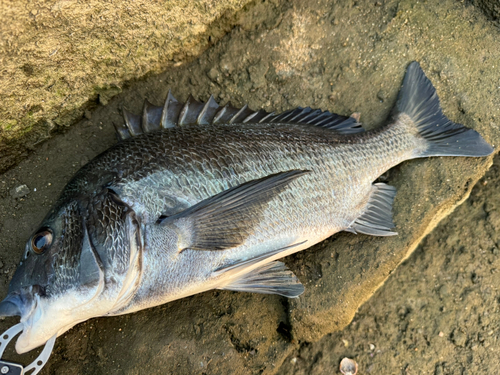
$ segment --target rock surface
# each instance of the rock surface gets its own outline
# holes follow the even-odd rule
[[[72,174],[82,165],[114,142],[112,123],[121,121],[121,107],[139,113],[145,96],[154,104],[161,104],[169,88],[183,101],[190,93],[205,101],[212,93],[219,100],[279,111],[300,105],[322,108],[346,115],[361,111],[361,121],[370,129],[384,122],[394,104],[406,67],[410,61],[418,60],[438,91],[445,114],[454,121],[475,129],[497,148],[500,143],[500,70],[497,65],[500,58],[499,31],[474,7],[451,0],[438,2],[390,1],[326,1],[312,2],[275,0],[257,3],[240,14],[237,28],[196,60],[135,83],[109,101],[107,106],[99,106],[82,121],[66,133],[37,146],[34,154],[0,178],[0,237],[5,251],[1,256],[4,266],[0,294],[5,295],[8,283],[26,241]],[[340,330],[349,323],[360,305],[368,299],[436,224],[466,198],[477,180],[485,173],[492,161],[492,157],[483,159],[441,158],[414,160],[392,169],[383,179],[398,189],[394,211],[399,237],[375,238],[342,233],[286,261],[305,285],[307,291],[296,301],[279,297],[227,292],[210,292],[123,317],[95,319],[79,325],[58,339],[52,358],[42,373],[121,374],[227,374],[275,374],[285,360],[302,344],[318,340],[326,334]],[[15,200],[7,193],[21,183],[36,189],[23,200]],[[0,326],[3,330],[13,324],[16,319],[7,319]],[[32,352],[21,359],[35,358]]]
[[[404,262],[366,304],[361,307],[350,325],[342,331],[327,336],[315,343],[303,343],[298,350],[293,352],[278,371],[279,375],[331,374],[343,357],[348,356],[357,360],[360,374],[431,374],[435,375],[456,374],[496,374],[500,366],[500,360],[497,354],[500,349],[500,306],[498,298],[500,291],[500,197],[497,190],[500,183],[500,157],[497,156],[492,167],[473,189],[470,198],[439,224],[430,235],[426,237],[408,260]]]
[[[121,1],[105,2],[94,0],[82,2],[75,0],[1,1],[0,9],[0,173],[16,163],[25,152],[48,137],[53,130],[73,124],[82,117],[86,109],[95,107],[96,103],[105,104],[131,81],[195,57],[210,44],[226,33],[234,23],[234,12],[240,9],[251,0],[204,0],[193,2],[170,0],[165,2],[137,1]]]
[[[486,16],[498,26],[500,26],[500,3],[496,0],[471,0],[471,3],[478,7]]]

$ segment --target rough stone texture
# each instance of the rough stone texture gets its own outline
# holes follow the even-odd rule
[[[500,26],[500,2],[497,0],[471,0],[471,3],[478,7],[482,10],[484,14],[498,26]]]
[[[127,82],[161,70],[197,55],[211,43],[230,29],[232,14],[251,0],[208,0],[196,1],[172,0],[159,2],[143,0],[137,1],[118,1],[36,0],[0,1],[0,172],[12,166],[24,153],[49,136],[52,130],[72,124],[83,116],[85,109],[92,107],[97,102],[103,104],[127,86]]]
[[[198,59],[135,83],[110,100],[107,106],[99,106],[65,134],[40,145],[30,157],[0,178],[0,235],[2,268],[0,294],[5,295],[8,283],[26,241],[71,175],[91,158],[111,145],[115,139],[111,123],[120,121],[122,106],[139,113],[144,97],[156,104],[161,104],[169,88],[183,101],[190,93],[205,101],[212,92],[219,100],[279,111],[300,105],[318,107],[346,115],[359,111],[365,126],[372,128],[384,122],[394,104],[407,64],[417,59],[436,87],[447,117],[478,130],[496,149],[500,143],[500,73],[497,65],[500,60],[499,31],[475,7],[452,0],[417,2],[411,0],[288,2],[276,0],[256,3],[238,16],[238,27]],[[379,238],[343,233],[286,260],[306,286],[304,296],[292,301],[279,297],[227,292],[210,292],[123,317],[96,319],[77,326],[57,341],[53,356],[43,373],[120,374],[124,373],[177,374],[273,374],[299,346],[341,329],[350,322],[359,306],[367,300],[437,223],[467,197],[472,187],[492,163],[489,159],[437,158],[408,161],[388,172],[383,179],[398,189],[394,212],[399,237]],[[37,190],[15,201],[9,194],[10,189],[23,184]],[[6,319],[0,326],[3,330],[13,324],[16,319]],[[34,352],[20,359],[27,362]],[[462,342],[457,331],[456,340]]]

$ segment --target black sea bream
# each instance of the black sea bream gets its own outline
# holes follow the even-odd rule
[[[9,335],[22,331],[15,348],[21,354],[53,340],[78,323],[96,317],[129,313],[212,289],[278,294],[295,298],[305,290],[299,280],[279,259],[310,247],[340,231],[379,236],[394,235],[391,210],[396,189],[383,183],[372,183],[384,172],[405,160],[433,156],[487,156],[494,150],[477,132],[450,121],[442,113],[436,91],[415,61],[409,65],[391,120],[378,130],[365,131],[354,117],[346,117],[307,108],[299,108],[277,115],[241,108],[219,107],[212,97],[205,105],[190,98],[184,105],[169,95],[163,108],[146,104],[142,117],[125,113],[125,125],[117,129],[120,142],[85,165],[66,186],[57,202],[28,242],[21,262],[11,282],[8,295],[0,305],[0,316],[20,315],[22,321]],[[47,348],[44,362],[50,352]]]

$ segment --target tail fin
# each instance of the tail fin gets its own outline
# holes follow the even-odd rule
[[[395,108],[395,119],[405,113],[417,128],[419,133],[428,143],[426,151],[417,157],[438,156],[463,156],[478,157],[490,155],[495,150],[477,132],[451,121],[443,114],[436,91],[429,79],[424,74],[418,62],[413,62],[409,65]]]

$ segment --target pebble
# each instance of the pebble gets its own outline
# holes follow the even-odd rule
[[[450,294],[449,287],[445,284],[441,286],[439,290],[439,294],[442,299],[446,297],[450,296]]]
[[[259,88],[265,86],[267,82],[265,76],[268,70],[268,65],[261,62],[248,68],[248,71],[254,88]]]
[[[10,193],[11,196],[16,199],[21,198],[29,194],[30,192],[30,190],[27,185],[23,184],[25,185],[20,185],[11,190]]]
[[[382,104],[387,98],[387,95],[385,91],[384,90],[380,90],[377,94],[377,97]]]
[[[459,329],[455,329],[453,332],[452,337],[452,341],[456,346],[463,347],[465,346],[467,340],[467,336],[461,331]]]
[[[217,69],[216,68],[211,68],[207,74],[209,78],[213,81],[216,81],[219,75],[219,73]]]

